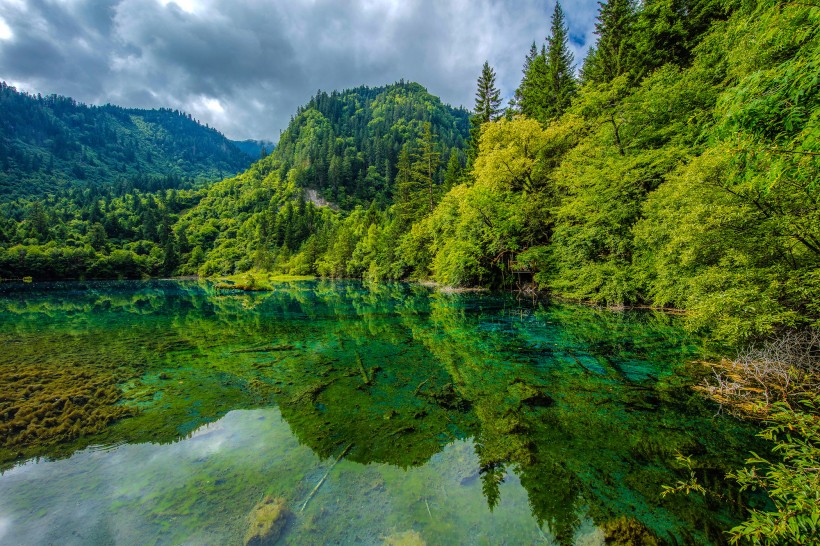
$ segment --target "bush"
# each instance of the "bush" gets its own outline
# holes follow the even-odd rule
[[[751,510],[747,520],[730,531],[732,543],[749,542],[756,544],[820,544],[820,396],[816,396],[813,400],[803,401],[806,411],[796,411],[780,401],[774,405],[775,411],[770,417],[771,425],[759,435],[776,443],[773,451],[783,459],[772,462],[753,453],[745,468],[728,475],[741,485],[741,489],[762,489],[767,492],[776,509],[769,511]]]

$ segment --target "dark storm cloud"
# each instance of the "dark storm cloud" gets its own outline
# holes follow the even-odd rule
[[[139,107],[172,107],[187,111],[233,138],[276,138],[294,111],[318,89],[331,90],[362,85],[381,85],[403,79],[419,82],[451,104],[472,107],[476,78],[485,59],[497,70],[499,88],[510,97],[520,80],[522,62],[532,40],[541,45],[547,33],[554,0],[495,1],[379,0],[229,1],[209,0],[0,0],[0,78],[31,92],[68,94],[81,101]],[[579,64],[591,41],[597,1],[585,0],[564,6],[573,39],[571,45]]]

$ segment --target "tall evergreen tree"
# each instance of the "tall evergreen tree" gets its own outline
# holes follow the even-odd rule
[[[432,212],[438,200],[438,185],[435,176],[439,169],[441,155],[436,145],[432,131],[432,124],[429,122],[425,122],[422,136],[419,143],[420,145],[417,162],[414,170],[420,186],[425,195],[426,207],[429,206],[429,212]]]
[[[547,39],[545,95],[545,112],[547,120],[558,117],[569,107],[572,96],[576,92],[577,85],[574,73],[574,57],[568,46],[568,30],[560,3],[556,2],[551,24],[551,34]]]
[[[399,157],[396,204],[399,215],[410,222],[417,221],[426,214],[432,212],[438,200],[440,190],[436,175],[439,170],[441,156],[430,122],[425,122],[422,134],[417,143],[417,149],[410,149],[409,143],[404,146]]]
[[[520,112],[527,117],[540,120],[545,119],[546,90],[547,86],[547,72],[546,51],[543,45],[539,53],[533,42],[530,52],[525,60],[524,77],[517,93],[521,96],[519,107]]]
[[[501,102],[500,91],[496,86],[496,74],[487,61],[485,61],[481,74],[477,82],[476,100],[473,115],[470,120],[472,126],[470,132],[471,137],[470,148],[468,152],[468,162],[470,165],[477,155],[480,136],[480,128],[483,123],[498,120],[501,114]]]
[[[500,97],[500,90],[496,88],[496,74],[487,61],[485,61],[482,71],[477,83],[476,101],[474,111],[474,117],[479,124],[496,120],[500,117],[502,101]]]
[[[522,69],[523,76],[521,83],[515,92],[511,106],[523,114],[524,106],[527,100],[526,98],[532,89],[532,82],[530,78],[530,71],[532,66],[539,54],[535,41],[533,41],[529,52],[525,58],[524,65]]]
[[[594,48],[590,50],[584,62],[582,70],[582,81],[593,83],[607,83],[631,70],[636,59],[633,31],[636,15],[635,0],[608,0],[604,2],[599,2],[599,12],[595,32],[598,36],[598,40]]]

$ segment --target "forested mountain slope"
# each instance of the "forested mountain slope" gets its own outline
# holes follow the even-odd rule
[[[168,109],[149,110],[127,109],[111,105],[89,106],[59,95],[35,96],[20,92],[4,83],[0,83],[0,200],[6,201],[21,197],[39,195],[79,184],[88,184],[113,186],[124,181],[153,176],[200,180],[218,180],[246,169],[258,155],[248,156],[216,130],[202,125],[185,113]]]
[[[296,114],[274,151],[243,173],[200,190],[177,189],[182,185],[175,176],[138,178],[117,186],[75,185],[51,194],[46,200],[22,199],[0,206],[0,277],[17,278],[28,275],[38,279],[203,273],[232,273],[254,267],[271,268],[283,265],[307,240],[310,255],[323,253],[343,213],[319,208],[304,200],[308,188],[348,210],[358,204],[373,205],[373,215],[413,184],[427,183],[424,193],[426,207],[457,179],[465,159],[462,150],[468,136],[468,112],[446,106],[418,84],[401,82],[388,86],[318,94]],[[399,172],[407,174],[411,162],[420,169],[422,158],[417,152],[427,145],[426,179],[400,181]],[[298,268],[309,271],[316,267],[313,259]],[[167,112],[170,116],[184,121],[188,118]]]
[[[453,153],[458,157],[469,135],[469,113],[462,109],[454,109],[444,104],[419,84],[400,82],[391,86],[373,88],[361,87],[341,92],[319,93],[298,110],[291,124],[281,136],[276,153],[282,168],[299,186],[315,188],[345,209],[357,204],[368,204],[374,199],[383,206],[391,202],[395,192],[400,152],[405,145],[412,147],[423,135],[425,122],[429,122],[436,139],[436,148],[442,156],[442,166]],[[434,174],[437,183],[443,183],[444,170],[438,167]]]
[[[235,140],[229,141],[241,151],[250,157],[256,159],[266,156],[275,149],[275,143],[267,140],[262,140],[246,139],[248,140],[236,141]]]
[[[329,209],[320,210],[305,199],[305,189],[311,189],[346,212],[358,206],[369,208],[372,218],[394,202],[424,204],[431,209],[445,189],[457,180],[466,159],[463,151],[469,135],[469,113],[447,106],[417,83],[399,82],[385,87],[361,87],[341,92],[319,93],[297,112],[271,155],[255,164],[248,172],[214,185],[199,205],[182,217],[174,230],[185,234],[190,244],[190,253],[185,272],[198,272],[206,275],[244,271],[251,267],[271,268],[284,265],[304,244],[307,254],[289,267],[308,273],[315,270],[315,259],[324,253],[335,235],[338,223],[345,215]],[[416,166],[413,177],[409,175],[412,165]]]

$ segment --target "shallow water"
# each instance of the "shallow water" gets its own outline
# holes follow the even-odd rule
[[[0,286],[0,544],[242,544],[255,505],[266,496],[285,499],[289,510],[280,541],[286,544],[379,544],[412,530],[429,544],[603,544],[605,537],[652,535],[662,543],[722,543],[725,531],[744,515],[738,503],[751,503],[722,478],[756,447],[752,429],[721,415],[690,388],[703,371],[688,363],[696,356],[698,341],[686,335],[674,317],[648,312],[616,312],[519,300],[508,294],[439,294],[417,285],[311,281],[285,284],[269,293],[224,292],[198,282],[153,281]],[[694,457],[699,480],[724,497],[661,496],[662,487],[689,475],[675,460],[678,453]]]

